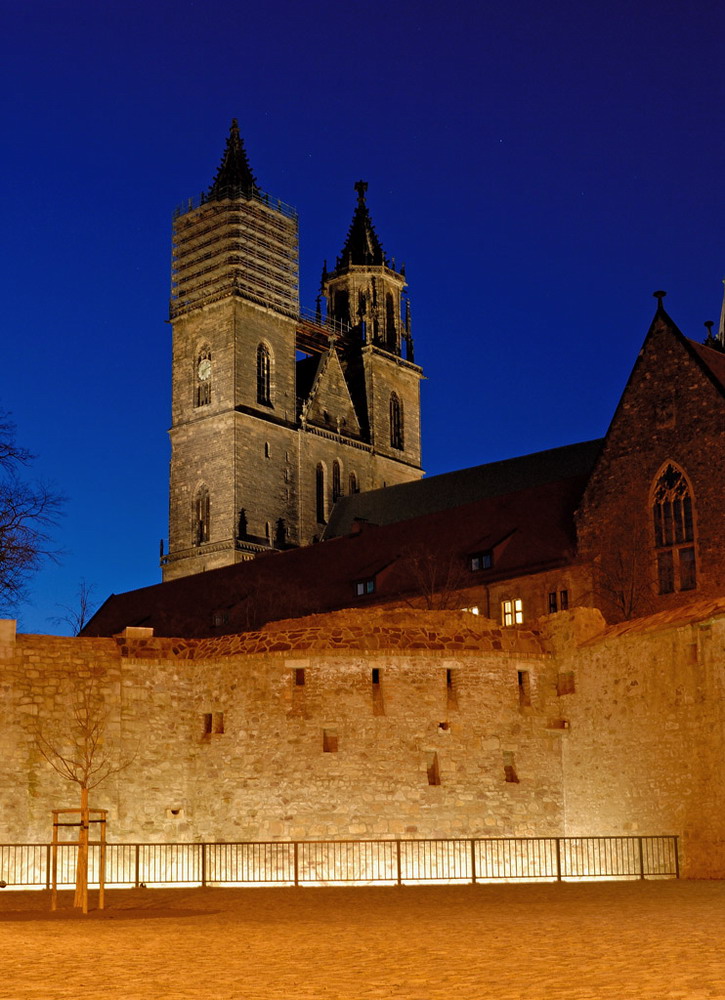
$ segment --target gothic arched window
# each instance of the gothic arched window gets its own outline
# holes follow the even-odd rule
[[[271,406],[271,357],[270,352],[266,345],[260,344],[257,349],[257,403],[264,405]]]
[[[340,461],[334,460],[332,468],[332,501],[334,505],[342,495],[342,482]]]
[[[351,472],[349,475],[349,491],[351,495],[359,492],[358,478],[355,472]]]
[[[693,500],[689,485],[682,471],[671,463],[666,465],[656,480],[652,493],[652,507],[657,570],[658,589],[660,594],[664,594],[695,589],[697,584],[696,575],[695,540],[693,514]]]
[[[198,352],[195,363],[195,383],[194,406],[198,407],[210,404],[211,400],[212,367],[211,358],[211,349],[207,346],[205,346]]]
[[[404,444],[403,409],[401,401],[394,391],[390,397],[390,444],[393,449],[403,450]]]
[[[325,523],[326,518],[325,491],[325,470],[323,464],[319,463],[316,469],[316,515],[318,523]]]
[[[194,545],[200,545],[209,541],[210,533],[210,504],[209,491],[205,486],[201,486],[197,491],[193,504],[192,519],[193,517],[193,529],[192,536]]]

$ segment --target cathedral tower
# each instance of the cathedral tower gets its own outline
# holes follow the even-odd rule
[[[298,225],[295,211],[261,191],[252,172],[235,120],[217,174],[198,204],[191,202],[175,216],[173,230],[173,281],[170,313],[173,333],[169,546],[161,561],[165,580],[227,565],[267,551],[307,544],[321,538],[334,503],[345,494],[420,478],[419,368],[414,364],[409,308],[403,305],[405,277],[384,254],[366,207],[364,182],[357,183],[358,201],[343,250],[333,271],[322,274],[327,316],[302,317],[298,299]]]

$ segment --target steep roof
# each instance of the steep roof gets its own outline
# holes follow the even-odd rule
[[[233,119],[222,159],[213,182],[206,196],[206,201],[232,199],[257,195],[259,191],[256,180],[251,170],[240,134],[237,119]]]
[[[687,340],[687,344],[705,372],[721,391],[725,394],[725,353],[719,350],[691,340]]]
[[[264,621],[375,603],[402,601],[421,592],[421,584],[435,582],[451,591],[565,564],[572,558],[575,542],[573,515],[587,481],[584,474],[498,496],[489,496],[457,508],[453,517],[448,509],[382,527],[368,527],[354,535],[249,561],[110,597],[83,630],[85,635],[114,635],[128,626],[152,626],[158,636],[205,636],[236,633],[258,627]],[[485,550],[494,552],[493,566],[477,573],[470,572],[468,556]],[[375,592],[371,597],[356,598],[355,583],[375,578]]]
[[[384,265],[388,263],[381,243],[375,231],[365,199],[368,184],[363,181],[359,181],[354,185],[358,195],[358,199],[351,224],[349,228],[345,243],[337,261],[338,268],[350,265]]]
[[[575,476],[589,475],[603,441],[598,439],[465,469],[341,498],[333,510],[324,537],[329,539],[350,534],[356,520],[364,520],[376,525],[385,525],[449,509],[485,498],[514,492]]]

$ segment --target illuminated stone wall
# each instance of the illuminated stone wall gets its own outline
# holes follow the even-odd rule
[[[71,682],[100,667],[102,693],[109,710],[105,745],[135,758],[128,768],[94,791],[92,805],[110,810],[110,838],[115,841],[234,840],[663,833],[683,835],[690,874],[722,873],[722,674],[725,601],[712,610],[698,604],[688,620],[641,623],[627,631],[605,630],[600,613],[585,608],[546,619],[547,636],[531,629],[504,629],[474,616],[444,612],[345,612],[271,626],[262,632],[204,640],[157,639],[136,628],[116,639],[66,639],[15,635],[9,622],[0,629],[0,683],[5,711],[0,760],[0,842],[49,840],[51,807],[75,805],[75,790],[52,772],[33,742],[34,721],[61,720],[68,712]]]

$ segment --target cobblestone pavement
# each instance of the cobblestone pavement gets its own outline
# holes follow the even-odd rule
[[[593,1000],[725,998],[725,882],[654,881],[563,884],[382,887],[116,890],[108,893],[108,909],[84,917],[69,909],[51,915],[47,893],[0,893],[0,997],[15,1000],[363,1000],[380,997],[389,1000]],[[70,894],[63,893],[62,906],[70,906]]]

